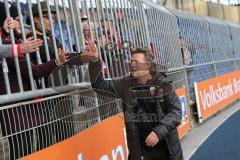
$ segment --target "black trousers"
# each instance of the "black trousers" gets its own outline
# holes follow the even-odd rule
[[[145,158],[142,160],[172,160],[172,159],[168,151],[167,150],[161,151],[148,151],[142,150],[142,156]]]

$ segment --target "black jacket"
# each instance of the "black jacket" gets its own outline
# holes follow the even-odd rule
[[[95,82],[92,87],[105,90],[110,91],[114,93],[122,99],[123,99],[126,129],[127,133],[127,138],[129,153],[131,160],[140,160],[141,154],[141,144],[139,141],[140,138],[138,130],[137,124],[134,118],[132,119],[129,115],[136,114],[136,106],[141,105],[142,101],[148,105],[150,105],[150,101],[154,100],[156,105],[151,112],[157,113],[158,117],[158,123],[151,123],[151,128],[158,136],[160,140],[165,140],[169,151],[171,156],[173,160],[182,160],[183,158],[182,151],[176,128],[181,122],[181,107],[180,102],[170,82],[163,73],[156,73],[152,80],[148,81],[146,85],[153,85],[157,87],[156,91],[154,96],[144,95],[136,96],[136,92],[132,92],[133,87],[140,86],[134,79],[130,78],[120,79],[121,80],[104,81],[101,74],[98,74]],[[160,91],[164,94],[159,95]],[[90,75],[92,80],[94,76]],[[147,92],[143,94],[148,94]],[[130,120],[127,118],[131,118]]]
[[[49,52],[50,60],[54,60],[56,59],[54,47],[53,43],[53,39],[51,35],[48,35],[46,36],[48,49]],[[39,47],[40,51],[39,49],[40,56],[42,63],[46,63],[47,62],[47,58],[45,46],[43,45]],[[37,54],[31,54],[30,57],[31,57],[31,61],[35,64],[39,64],[37,62]],[[36,30],[37,38],[43,40],[44,40],[42,33],[40,31]],[[56,42],[57,48],[62,48],[62,45],[58,39],[56,37]],[[32,36],[32,34],[31,32],[28,36],[28,37]]]

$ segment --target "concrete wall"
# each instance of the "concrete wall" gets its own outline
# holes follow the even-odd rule
[[[175,9],[177,9],[178,8],[177,3],[177,1],[175,0],[168,0],[165,5],[166,8]]]
[[[181,3],[182,7],[181,10],[190,12],[195,13],[195,8],[194,1],[196,0],[182,0]]]
[[[235,22],[239,22],[239,12],[238,8],[240,7],[238,7],[223,5],[223,9],[224,19],[228,20],[229,21]]]
[[[207,2],[206,0],[168,0],[166,4],[165,5],[166,8],[176,9],[189,12],[195,13],[202,16],[208,16],[216,18],[233,22],[239,22],[240,20],[240,7],[226,5],[214,3]],[[163,0],[160,0],[162,5]]]
[[[220,19],[224,19],[223,6],[223,5],[216,4],[214,3],[209,3],[208,1],[208,15],[212,17],[214,17]]]
[[[196,0],[195,1],[195,5],[194,3],[195,7],[195,10],[196,8],[195,13],[202,16],[208,16],[209,15],[208,10],[208,3],[206,1]]]

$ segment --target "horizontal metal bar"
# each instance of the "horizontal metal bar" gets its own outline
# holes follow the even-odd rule
[[[0,98],[0,104],[10,103],[16,101],[14,102],[30,99],[34,97],[44,96],[48,96],[50,95],[62,93],[70,91],[74,91],[74,90],[90,88],[91,87],[91,83],[86,82],[82,82],[84,83],[72,84],[70,85],[53,88],[43,89],[35,91],[27,91],[23,93],[25,94],[20,93],[16,93],[7,95],[1,95]]]
[[[231,59],[225,60],[217,61],[206,63],[194,65],[180,67],[178,68],[173,68],[168,70],[167,72],[173,72],[186,69],[190,69],[204,66],[209,65],[218,64],[219,63],[228,62],[240,60],[240,58],[233,58],[235,59]]]

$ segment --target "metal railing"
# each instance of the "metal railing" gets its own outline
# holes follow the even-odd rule
[[[53,96],[40,100],[31,101],[2,107],[0,109],[0,156],[2,160],[17,159],[37,151],[45,148],[79,133],[85,129],[90,127],[95,124],[98,123],[107,118],[122,112],[122,107],[121,100],[109,93],[97,90],[85,89],[87,90],[83,90],[55,96]]]
[[[42,37],[44,44],[43,50],[36,53],[37,64],[34,63],[28,53],[24,59],[14,58],[14,68],[9,67],[9,57],[1,60],[0,84],[4,85],[5,91],[0,97],[0,127],[1,131],[0,142],[0,154],[3,159],[16,159],[47,147],[74,135],[106,118],[121,112],[121,101],[109,93],[90,89],[91,85],[87,65],[68,63],[62,66],[52,69],[52,74],[48,73],[48,78],[43,77],[34,78],[34,65],[44,64],[58,57],[57,51],[60,41],[65,52],[70,53],[79,53],[85,49],[90,41],[94,41],[98,49],[99,56],[104,64],[102,71],[106,80],[130,76],[128,64],[131,58],[130,49],[134,47],[144,47],[151,48],[159,71],[165,71],[174,84],[175,88],[185,85],[187,90],[190,103],[195,101],[194,88],[193,83],[211,78],[240,68],[240,25],[184,12],[166,9],[148,0],[80,0],[76,1],[68,0],[47,0],[47,9],[43,17],[40,0],[36,0],[41,25],[36,27],[34,21],[31,8],[34,4],[32,0],[26,0],[25,5],[16,0],[16,4],[19,16],[23,8],[28,9],[22,12],[30,14],[30,26],[25,24],[24,17],[20,16],[19,20],[22,31],[22,40],[25,40],[28,34],[24,29],[32,27],[32,35],[35,39],[40,36],[36,31],[41,27]],[[50,33],[46,31],[46,27],[44,23],[48,18],[52,30]],[[27,70],[22,70],[20,60],[26,61]],[[56,10],[55,24],[52,18],[51,7]],[[14,31],[10,31],[11,42],[14,43]],[[18,85],[18,91],[12,91],[12,84]],[[46,62],[43,62],[42,52],[46,53]],[[41,95],[41,100],[28,100]],[[53,47],[49,49],[49,37]],[[72,93],[58,94],[81,89]],[[29,85],[27,91],[22,83]],[[6,8],[10,5],[5,0]],[[28,76],[22,76],[26,71]],[[51,58],[51,53],[56,57]],[[11,75],[15,78],[13,82]],[[13,104],[20,101],[21,103]]]
[[[131,1],[125,0],[103,0],[99,1],[95,0],[73,1],[67,0],[57,1],[46,1],[48,5],[47,12],[49,18],[50,26],[54,27],[55,31],[50,33],[52,37],[53,51],[48,50],[48,37],[40,3],[40,0],[37,0],[38,9],[41,22],[42,34],[47,61],[51,61],[50,52],[53,52],[57,58],[58,41],[60,41],[64,50],[69,53],[82,51],[90,40],[94,41],[99,50],[99,54],[105,65],[106,70],[103,69],[106,79],[119,78],[124,77],[129,75],[129,69],[128,65],[130,58],[130,50],[123,47],[125,42],[130,42],[131,47],[147,47],[153,50],[157,64],[166,66],[169,77],[174,80],[175,86],[187,85],[190,99],[194,102],[193,82],[204,80],[219,75],[232,71],[239,67],[238,40],[239,25],[221,21],[213,18],[198,16],[193,14],[172,10],[166,9],[147,0],[135,0]],[[31,91],[24,91],[21,81],[22,78],[27,79],[20,74],[27,71],[22,71],[18,64],[18,58],[15,58],[16,69],[15,71],[18,79],[19,93],[11,93],[11,82],[9,82],[7,63],[3,59],[2,64],[4,72],[2,77],[5,82],[6,95],[0,96],[0,103],[7,103],[16,100],[28,99],[34,96],[44,96],[58,93],[53,89],[47,87],[54,86],[53,76],[48,82],[43,78],[37,79],[33,78],[31,62],[28,53],[26,59],[28,65],[29,81],[31,87]],[[27,12],[30,16],[32,35],[37,38],[34,21],[31,8],[34,5],[32,0],[26,0],[26,4]],[[20,15],[20,22],[22,30],[22,40],[26,39],[24,18]],[[67,80],[68,84],[62,82],[59,87],[70,92],[71,88],[70,78]],[[82,81],[83,82],[73,82],[81,87],[89,87],[91,83]],[[42,63],[41,57],[42,53],[36,52],[38,65]],[[52,7],[56,12],[55,24],[52,19],[51,12]],[[16,5],[18,9],[18,14],[21,15],[20,1],[16,0]],[[14,44],[13,30],[9,33]],[[60,70],[58,79],[62,79]],[[36,83],[40,84],[36,90]],[[6,0],[4,4],[9,5]],[[181,47],[178,42],[183,43]],[[26,92],[26,96],[21,96]],[[85,21],[81,18],[85,17]],[[179,76],[183,78],[178,79]]]
[[[106,79],[122,78],[129,75],[130,47],[125,47],[126,42],[133,47],[147,47],[152,49],[158,66],[165,66],[168,75],[173,81],[176,88],[183,85],[187,86],[189,96],[191,101],[195,102],[193,83],[226,73],[230,72],[239,68],[239,47],[238,42],[240,31],[239,25],[223,21],[217,20],[213,18],[200,16],[189,13],[167,9],[148,0],[86,0],[80,1],[62,0],[46,1],[48,7],[46,11],[49,21],[49,25],[52,26],[52,32],[47,32],[43,22],[46,20],[41,11],[40,0],[36,0],[40,17],[42,36],[44,43],[44,52],[46,53],[47,61],[52,60],[50,55],[53,54],[57,57],[57,50],[60,41],[64,50],[68,53],[74,52],[79,53],[87,46],[89,41],[94,41],[99,51],[99,55],[104,63],[103,72]],[[56,77],[49,76],[49,81],[44,78],[33,79],[32,62],[27,53],[26,59],[28,71],[23,70],[16,65],[15,72],[19,90],[16,92],[12,92],[11,84],[16,82],[9,81],[9,74],[8,64],[4,58],[2,62],[3,73],[1,77],[6,89],[5,94],[0,96],[0,103],[7,103],[31,98],[35,96],[46,96],[58,93],[64,91],[71,91],[74,87],[85,88],[90,87],[90,82],[85,80],[79,81],[71,81],[76,77],[83,74],[70,74],[66,77],[62,77],[60,70],[57,77],[60,82],[57,87],[54,84]],[[26,0],[24,13],[30,16],[32,34],[36,39],[37,35],[36,28],[31,8],[34,5],[32,0]],[[24,17],[20,16],[20,23],[22,30],[22,39],[25,40],[26,38]],[[27,80],[31,89],[26,91],[21,86],[21,78],[24,82]],[[38,64],[42,63],[42,53],[38,52],[36,54]],[[49,36],[53,37],[52,40],[53,49],[49,50],[48,43]],[[21,10],[20,6],[25,6],[16,0],[16,5],[18,9],[18,14],[21,15]],[[55,24],[52,18],[51,13],[52,8],[56,11]],[[29,77],[22,77],[23,72],[28,72]],[[9,33],[14,44],[13,30]],[[71,67],[66,67],[66,73],[71,72]],[[16,57],[14,63],[18,64]],[[6,0],[4,4],[9,5]],[[38,83],[38,89],[35,88]],[[49,88],[51,86],[55,87]]]

